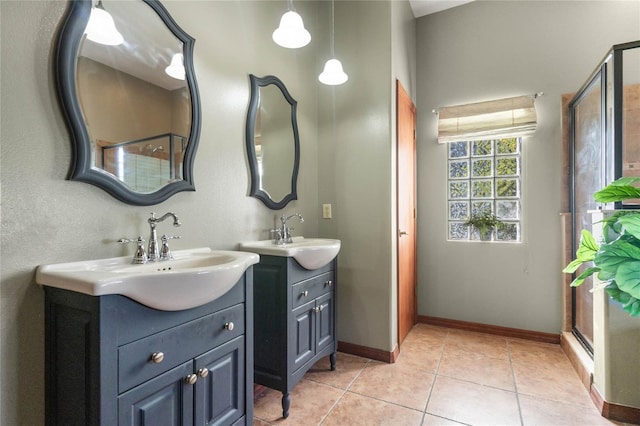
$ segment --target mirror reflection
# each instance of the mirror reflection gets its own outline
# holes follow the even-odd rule
[[[184,68],[181,55],[184,45],[167,27],[158,15],[146,3],[101,0],[101,5],[112,17],[116,27],[125,41],[118,45],[107,45],[85,38],[80,45],[77,66],[77,82],[79,99],[91,141],[92,167],[109,173],[133,191],[141,193],[151,193],[173,181],[183,180],[182,163],[189,138],[191,121],[190,94],[184,75]],[[182,78],[171,77],[165,69],[169,67],[173,58],[178,58],[179,62],[175,67],[182,67]],[[93,19],[89,19],[85,33],[89,33]],[[131,24],[136,22],[145,22],[144,26]]]
[[[251,75],[251,98],[247,122],[247,149],[252,181],[250,195],[262,200],[269,208],[276,209],[284,208],[288,202],[297,198],[296,186],[299,163],[299,146],[296,113],[297,102],[293,99],[282,82],[277,77],[269,76],[262,78]]]
[[[70,179],[87,182],[99,186],[121,200],[136,205],[157,204],[179,191],[193,190],[192,169],[200,128],[199,98],[193,68],[193,39],[178,26],[163,6],[156,0],[72,0],[59,36],[56,53],[56,77],[63,108],[73,136],[74,154]]]

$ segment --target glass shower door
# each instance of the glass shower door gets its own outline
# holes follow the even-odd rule
[[[572,174],[572,191],[571,198],[573,218],[573,254],[579,245],[582,229],[591,229],[591,216],[589,212],[598,208],[598,204],[593,199],[593,194],[604,187],[605,177],[604,128],[602,83],[606,65],[603,65],[583,91],[570,105],[572,116],[572,156],[571,160]],[[590,291],[592,287],[592,281],[590,277],[582,286],[572,289],[573,307],[572,324],[573,332],[592,353],[593,346],[593,296]],[[575,273],[580,274],[582,269]]]

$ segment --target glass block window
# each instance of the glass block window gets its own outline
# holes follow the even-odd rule
[[[521,196],[521,138],[505,138],[495,140],[463,141],[448,143],[448,176],[448,240],[480,241],[478,232],[464,224],[471,214],[483,212],[494,213],[505,225],[493,231],[490,241],[520,242]]]

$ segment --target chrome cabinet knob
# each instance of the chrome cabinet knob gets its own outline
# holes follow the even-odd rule
[[[319,305],[321,306],[318,306],[314,308],[313,309],[314,312],[318,313],[322,311],[323,309],[324,311],[324,305]]]
[[[224,328],[229,331],[232,331],[234,328],[235,327],[233,322],[227,322],[226,324],[225,322]]]
[[[307,297],[309,293],[306,289],[305,291],[300,294],[304,297]]]
[[[154,352],[151,356],[150,360],[154,363],[159,364],[157,363],[161,363],[164,359],[164,354],[161,352]]]
[[[197,382],[198,378],[196,374],[190,374],[185,377],[185,383],[190,384],[188,385],[193,385]]]
[[[197,375],[202,378],[204,378],[208,376],[209,372],[210,371],[206,368],[202,368],[197,371]]]
[[[332,287],[333,284],[332,280],[329,280],[325,282],[325,286],[330,287]]]

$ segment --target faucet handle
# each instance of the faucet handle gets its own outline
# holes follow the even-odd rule
[[[148,258],[144,248],[144,241],[145,243],[144,237],[140,236],[134,239],[121,238],[117,242],[121,244],[136,243],[137,245],[132,261],[133,264],[143,264],[147,262]]]
[[[161,236],[162,246],[160,252],[160,260],[169,260],[173,259],[173,256],[169,247],[168,241],[171,239],[179,239],[182,237],[180,236],[169,236],[165,234]]]

